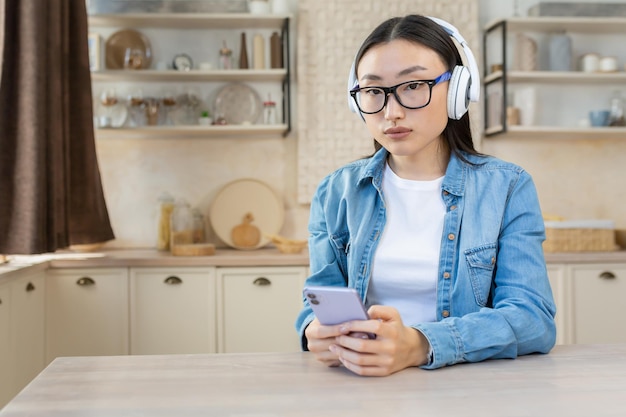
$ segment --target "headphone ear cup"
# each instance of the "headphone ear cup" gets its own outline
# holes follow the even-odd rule
[[[447,104],[448,117],[455,120],[461,119],[468,109],[469,103],[469,91],[471,80],[470,72],[466,66],[456,66],[449,81]]]

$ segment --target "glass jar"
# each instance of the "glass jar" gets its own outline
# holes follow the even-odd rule
[[[276,123],[276,102],[270,100],[266,101],[263,103],[264,111],[264,124],[269,125],[277,124]]]
[[[205,232],[204,216],[202,214],[199,209],[195,208],[192,210],[193,218],[193,228],[192,239],[193,243],[205,243],[206,239]]]
[[[165,192],[158,197],[158,209],[157,242],[156,246],[158,250],[169,250],[170,246],[170,220],[171,214],[174,208],[174,198],[169,193]]]
[[[220,49],[219,54],[219,68],[223,70],[228,70],[232,69],[232,50],[227,47],[226,42],[226,41],[223,42],[223,47]]]
[[[610,101],[610,105],[609,126],[626,126],[626,121],[624,111],[624,99],[620,91],[615,91],[612,96]]]
[[[175,245],[193,244],[193,226],[194,226],[192,209],[187,201],[183,199],[177,200],[171,215],[170,224],[170,250],[174,248]]]

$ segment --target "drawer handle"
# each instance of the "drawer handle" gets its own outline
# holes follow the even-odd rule
[[[254,285],[259,286],[266,286],[271,285],[271,281],[268,279],[264,277],[258,277],[260,278],[256,278],[253,282]]]
[[[603,272],[599,275],[599,278],[606,279],[615,279],[616,277],[616,275],[614,273],[607,271]]]
[[[177,285],[182,284],[182,280],[179,277],[175,276],[168,276],[164,281],[165,284],[172,285]]]
[[[78,279],[76,283],[77,285],[82,286],[87,286],[94,285],[95,283],[95,282],[92,278],[88,277],[83,277],[79,279]]]
[[[34,291],[36,289],[34,285],[30,282],[29,282],[26,287],[26,291],[29,292]]]

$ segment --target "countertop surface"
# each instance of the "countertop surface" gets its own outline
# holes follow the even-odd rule
[[[309,266],[308,253],[305,249],[301,254],[284,254],[273,248],[264,248],[250,251],[231,249],[217,249],[215,254],[210,256],[174,256],[166,251],[159,251],[155,249],[114,249],[98,252],[82,253],[67,251],[37,255],[16,255],[8,256],[10,262],[0,265],[0,282],[4,279],[8,279],[20,273],[35,272],[49,268],[97,268],[120,267],[196,267],[219,266],[239,267],[254,266]]]
[[[309,266],[308,253],[306,249],[299,254],[282,254],[275,248],[269,247],[250,251],[231,249],[217,249],[215,255],[209,256],[174,256],[166,251],[158,251],[154,249],[108,249],[100,252],[86,253],[80,253],[68,251],[61,251],[56,253],[37,255],[19,255],[9,256],[10,262],[0,265],[0,282],[20,272],[35,271],[50,268],[95,268],[118,267],[193,267],[216,266],[241,267],[250,266]],[[576,263],[599,263],[603,264],[620,263],[626,263],[626,250],[608,252],[560,253],[546,253],[547,264]]]
[[[601,417],[626,415],[626,344],[608,345],[579,345],[557,346],[550,354],[525,356],[514,360],[493,360],[480,363],[457,365],[432,371],[410,368],[387,377],[363,377],[353,374],[342,367],[329,368],[316,361],[310,353],[217,354],[57,358],[0,412],[0,417],[115,416],[236,416],[243,417],[296,416],[303,417],[338,416],[346,417],[387,416],[417,416],[512,417],[533,416]]]

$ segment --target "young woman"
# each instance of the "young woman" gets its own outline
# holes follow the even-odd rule
[[[542,249],[545,232],[536,190],[529,174],[520,167],[476,152],[473,145],[467,108],[469,100],[478,101],[479,77],[473,55],[456,29],[442,20],[416,15],[386,20],[371,33],[357,53],[349,84],[351,105],[361,116],[375,140],[376,151],[371,157],[348,164],[323,179],[312,201],[309,225],[310,274],[306,286],[346,286],[355,288],[365,302],[370,319],[329,326],[320,325],[306,300],[296,323],[304,348],[331,367],[342,365],[357,374],[385,376],[412,366],[433,369],[448,365],[550,351],[555,342],[555,308]],[[453,37],[462,45],[469,66],[464,66]],[[371,340],[354,336],[365,332],[377,335]]]

